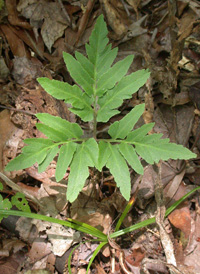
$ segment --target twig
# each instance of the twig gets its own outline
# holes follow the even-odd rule
[[[115,272],[115,249],[113,248],[111,248],[111,273],[114,274]]]
[[[81,17],[80,22],[78,29],[76,41],[75,45],[77,46],[78,43],[84,32],[86,28],[88,23],[89,17],[93,9],[95,2],[95,0],[89,0],[87,3],[87,5],[84,12],[83,11],[83,16]]]
[[[1,105],[0,104],[0,108],[7,109],[12,111],[24,113],[31,116],[36,116],[34,113],[27,111],[14,108]]]
[[[121,250],[119,257],[119,261],[120,265],[122,268],[124,272],[124,273],[129,274],[134,274],[134,273],[127,270],[124,264],[124,260],[123,256],[124,258],[123,253]]]
[[[19,186],[14,182],[7,177],[7,176],[0,172],[0,177],[8,186],[14,190],[14,191],[23,193],[24,195],[32,201],[36,203],[38,206],[42,207],[42,205],[37,198],[36,198],[30,194],[25,190]]]
[[[186,274],[186,273],[181,271],[176,267],[175,266],[170,264],[165,264],[174,272],[172,273],[181,274]],[[187,274],[189,274],[188,272]]]
[[[130,16],[130,13],[125,3],[124,4],[124,0],[120,0],[126,12],[128,17]]]
[[[157,204],[156,222],[159,228],[160,235],[160,239],[164,250],[167,262],[168,265],[172,265],[176,267],[177,266],[176,261],[176,259],[174,253],[173,244],[170,238],[168,233],[166,232],[164,224],[164,218],[166,209],[164,205],[163,190],[162,184],[161,181],[161,163],[160,163],[156,166],[154,166],[154,170],[156,171],[158,176],[157,176],[155,188],[155,197]],[[175,272],[169,266],[170,272],[171,274],[175,274]]]

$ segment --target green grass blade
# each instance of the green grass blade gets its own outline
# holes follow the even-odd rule
[[[67,219],[67,220],[78,225],[83,227],[86,228],[94,233],[95,233],[96,237],[99,237],[99,240],[102,240],[104,237],[104,242],[105,240],[106,242],[107,238],[106,234],[105,234],[98,229],[86,223],[81,222],[74,219],[68,218]]]
[[[109,235],[110,238],[115,238],[123,235],[127,233],[131,232],[140,228],[142,228],[154,223],[155,223],[155,217],[148,219],[141,222],[133,225],[129,227],[115,232]],[[170,207],[166,210],[165,217],[166,217],[180,204],[188,197],[195,192],[195,191],[200,190],[200,187],[198,187],[192,190],[177,201]]]
[[[87,274],[90,269],[90,267],[91,265],[98,253],[103,247],[104,246],[109,242],[103,242],[99,244],[99,245],[95,250],[89,262],[86,273]]]
[[[155,217],[148,219],[141,222],[133,225],[124,229],[120,230],[117,231],[111,234],[110,233],[110,238],[115,238],[120,236],[125,235],[125,234],[133,231],[147,226],[151,224],[155,223]]]
[[[91,235],[100,239],[104,242],[107,238],[106,234],[103,233],[99,230],[91,226],[84,223],[80,222],[77,224],[75,220],[69,219],[69,221],[66,221],[51,217],[34,213],[24,212],[12,210],[8,210],[0,209],[0,217],[1,215],[6,216],[15,216],[31,218],[32,219],[36,219],[53,223],[55,223],[72,228],[73,229],[80,231],[87,234]]]
[[[198,190],[200,190],[200,186],[198,187],[197,187],[192,190],[186,194],[177,201],[171,206],[166,210],[165,217],[166,217],[178,206],[187,198],[192,194]]]
[[[82,244],[84,244],[84,242],[82,242],[80,243],[73,248],[69,255],[68,260],[68,268],[69,274],[72,274],[71,267],[71,261],[73,253],[75,250],[76,249]]]
[[[127,205],[126,206],[122,214],[119,219],[115,228],[115,232],[119,230],[120,227],[123,222],[124,219],[128,213],[135,202],[137,193],[138,193],[138,187],[136,191],[134,194],[131,198]]]

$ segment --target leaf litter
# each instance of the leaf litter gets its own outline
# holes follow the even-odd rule
[[[63,1],[63,6],[70,19],[69,22],[58,1],[19,1],[18,6],[15,1],[6,1],[7,15],[0,13],[2,21],[0,26],[1,46],[1,56],[10,72],[2,75],[0,81],[3,93],[0,99],[0,105],[28,112],[26,113],[10,110],[11,124],[3,121],[8,118],[8,111],[2,111],[1,130],[4,137],[0,142],[2,161],[1,172],[8,161],[20,153],[23,138],[39,137],[35,127],[36,119],[32,113],[45,112],[62,117],[70,121],[76,122],[76,117],[71,115],[67,107],[43,92],[35,81],[37,77],[44,76],[65,81],[70,83],[71,79],[63,65],[62,50],[73,54],[75,42],[78,50],[83,51],[82,47],[88,39],[98,14],[103,13],[110,29],[109,36],[114,46],[119,45],[119,54],[135,54],[135,59],[132,70],[149,67],[151,71],[151,84],[141,89],[136,98],[127,100],[123,105],[120,115],[124,115],[134,103],[145,101],[145,94],[152,93],[145,103],[151,107],[147,109],[146,117],[139,121],[140,126],[149,119],[156,123],[154,130],[178,143],[193,146],[194,151],[198,154],[199,144],[199,115],[195,114],[198,108],[199,54],[199,1],[171,1],[171,6],[162,1],[97,1],[92,7],[89,1]],[[118,213],[122,212],[126,203],[124,199],[116,189],[113,179],[105,169],[103,178],[97,178],[95,182],[95,190],[91,190],[91,178],[76,202],[71,205],[65,200],[65,184],[54,182],[55,170],[55,162],[52,162],[47,171],[38,174],[36,167],[32,167],[22,172],[7,172],[6,175],[17,183],[20,182],[23,189],[32,192],[43,205],[40,210],[47,215],[50,208],[51,214],[60,218],[72,216],[96,226],[100,226],[109,231]],[[191,200],[184,203],[169,216],[169,231],[176,257],[178,273],[199,273],[200,268],[198,259],[200,250],[199,237],[199,207],[197,195]],[[123,249],[125,269],[138,274],[142,268],[150,273],[169,273],[157,228],[155,226],[133,233],[119,243]],[[27,234],[23,239],[27,246],[31,245],[30,252],[24,249],[9,253],[9,260],[13,261],[13,256],[20,258],[19,262],[15,261],[16,267],[20,269],[19,274],[29,270],[48,268],[51,273],[57,273],[55,267],[56,253],[47,231],[57,231],[56,226],[50,223],[40,232],[40,225],[31,224],[29,231],[36,231],[33,238],[29,239]],[[198,185],[199,159],[194,162],[172,161],[162,164],[161,181],[168,204],[178,199],[196,184]],[[138,177],[133,171],[131,175],[133,194],[139,185],[139,191],[135,205],[123,224],[127,226],[154,214],[156,207],[154,196],[156,175],[151,166],[147,165],[143,177]],[[86,245],[74,254],[74,273],[84,273],[84,266],[87,262],[87,253],[95,248]],[[109,273],[110,263],[102,254],[95,263],[97,273]],[[122,273],[122,266],[115,260],[115,273]],[[13,236],[10,226],[6,229],[4,225],[2,232],[8,231],[11,240]],[[16,227],[23,236],[23,222]],[[24,258],[25,253],[32,259],[33,265]],[[1,268],[3,273],[7,263],[6,258]],[[12,190],[7,187],[7,193],[12,194]],[[38,258],[31,257],[39,251]],[[4,20],[8,17],[10,25]],[[64,179],[68,178],[67,170]],[[153,105],[149,100],[153,98]],[[5,233],[1,238],[5,240]],[[116,116],[116,122],[120,116]]]

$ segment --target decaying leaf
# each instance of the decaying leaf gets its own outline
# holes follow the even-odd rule
[[[67,27],[69,23],[62,15],[61,7],[57,4],[59,3],[51,2],[49,3],[43,0],[39,0],[41,1],[33,1],[29,2],[20,1],[17,8],[25,18],[30,19],[30,25],[36,29],[37,32],[40,27],[41,29],[41,34],[43,38],[45,44],[50,52],[53,45],[56,40],[63,35],[64,31]]]

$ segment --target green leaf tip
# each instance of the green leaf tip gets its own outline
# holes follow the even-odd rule
[[[108,131],[108,132],[113,139],[119,139],[117,138],[124,139],[133,128],[140,117],[144,111],[145,107],[145,104],[141,104],[139,105],[138,105],[129,112],[124,118],[119,121],[114,122],[110,127]]]

